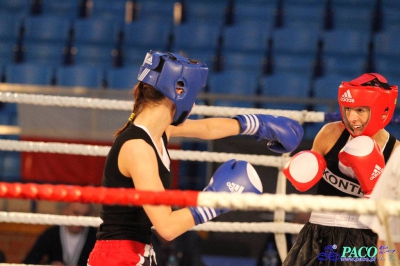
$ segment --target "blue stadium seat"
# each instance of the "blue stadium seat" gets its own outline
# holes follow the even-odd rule
[[[285,54],[308,55],[315,56],[317,49],[317,44],[320,37],[319,32],[316,28],[309,27],[289,26],[287,27],[279,28],[274,30],[273,34],[274,48],[274,54]]]
[[[52,85],[52,80],[54,76],[54,71],[53,67],[39,64],[22,63],[24,64],[15,64],[7,65],[5,74],[6,82],[10,83],[21,84],[44,85]]]
[[[11,13],[16,14],[28,14],[30,11],[30,5],[29,1],[23,0],[0,0],[0,10]]]
[[[317,4],[309,5],[299,1],[295,3],[294,2],[290,3],[285,2],[284,9],[284,27],[292,27],[294,26],[302,28],[309,28],[313,29],[318,30],[323,28],[324,12],[324,6],[321,4]]]
[[[269,34],[270,27],[269,23],[248,22],[250,23],[236,24],[225,28],[223,32],[224,42],[224,47],[225,51],[253,52],[254,53],[262,53],[265,51]]]
[[[144,20],[152,19],[156,19],[156,20],[160,19],[166,22],[172,22],[173,20],[173,10],[175,1],[169,0],[165,0],[161,1],[157,0],[140,0],[142,1],[138,1],[140,5],[139,18],[139,20],[146,19]]]
[[[254,73],[260,73],[262,64],[263,57],[259,54],[255,54],[242,52],[225,52],[224,55],[224,70],[233,70],[254,71]]]
[[[11,41],[3,40],[5,41],[0,41],[0,68],[5,66],[5,65],[13,62],[13,48],[15,44],[15,41],[9,40]]]
[[[25,62],[49,65],[54,67],[63,64],[63,49],[64,45],[62,44],[42,42],[44,43],[35,43],[33,42],[26,45]]]
[[[337,5],[333,4],[334,25],[334,29],[349,29],[367,31],[371,30],[372,24],[372,13],[374,6],[374,1],[370,0],[371,1],[362,1],[363,5],[352,6],[348,4]],[[366,3],[369,2],[370,4]]]
[[[144,60],[146,53],[150,51],[149,47],[137,47],[131,46],[133,47],[127,47],[124,49],[124,53],[125,63],[128,65],[135,65],[142,64]],[[161,50],[165,50],[163,49],[158,49]]]
[[[328,75],[335,75],[333,74],[342,75],[346,75],[355,77],[359,76],[365,72],[366,56],[352,57],[348,58],[341,56],[325,56],[324,60],[325,74]]]
[[[10,41],[14,41],[14,43],[17,39],[18,33],[23,21],[22,18],[14,13],[10,12],[6,12],[6,11],[0,8],[0,42],[1,40]]]
[[[400,72],[400,66],[399,62],[400,62],[399,58],[398,58],[397,58],[375,57],[375,62],[376,72],[381,74],[386,77],[387,76],[398,76]]]
[[[29,16],[24,19],[24,28],[25,30],[24,35],[24,39],[25,43],[40,42],[63,44],[64,45],[68,38],[71,25],[71,21],[65,17],[61,17],[50,15],[42,15],[40,16]]]
[[[243,107],[250,108],[254,108],[254,103],[250,101],[246,101],[246,96],[252,96],[256,95],[256,92],[258,80],[258,73],[247,71],[225,71],[217,73],[213,73],[209,75],[209,92],[215,94],[228,95],[238,97],[234,100],[217,100],[211,105],[222,106]]]
[[[243,2],[237,2],[235,5],[235,15],[234,20],[235,18],[234,24],[245,24],[249,22],[256,22],[264,24],[267,23],[271,23],[273,19],[273,15],[275,4],[271,1],[261,2],[252,3],[248,1]]]
[[[43,1],[42,10],[42,14],[45,15],[49,15],[67,18],[68,19],[77,19],[78,17],[78,1],[53,0],[45,0],[47,1]]]
[[[113,47],[116,42],[120,28],[120,25],[116,22],[112,20],[107,20],[99,18],[88,18],[86,19],[78,19],[73,22],[74,38],[75,44],[94,44],[100,46]]]
[[[56,69],[56,85],[63,86],[81,86],[90,88],[94,88],[101,89],[103,84],[104,76],[104,70],[100,67],[95,66],[77,65],[72,66],[61,66]]]
[[[107,87],[111,89],[126,90],[132,89],[134,85],[138,82],[137,77],[138,72],[139,72],[140,65],[135,66],[131,65],[130,66],[126,66],[121,68],[112,68],[106,71],[106,79]]]
[[[226,3],[225,1],[211,1],[207,2],[203,1],[186,1],[187,13],[187,21],[194,23],[211,23],[215,25],[215,27],[221,27],[224,21],[224,15],[225,11]]]
[[[92,13],[92,17],[103,18],[101,19],[112,20],[121,23],[123,23],[125,19],[125,7],[126,1],[124,0],[113,0],[111,4],[109,0],[94,0],[93,3]]]
[[[295,110],[302,110],[306,109],[307,105],[306,103],[302,103],[298,101],[299,97],[304,99],[308,97],[310,86],[310,80],[302,75],[298,75],[286,73],[278,73],[262,77],[261,82],[261,96],[283,98],[281,99],[292,101],[288,103],[282,103],[269,101],[263,104],[262,103],[263,108],[272,109]]]
[[[376,58],[383,57],[381,58],[391,59],[395,59],[400,60],[400,51],[399,47],[400,35],[396,32],[398,32],[398,29],[394,30],[386,30],[382,32],[380,32],[376,34],[374,39],[375,47],[375,52]]]
[[[273,73],[285,73],[302,74],[305,79],[310,79],[312,75],[313,68],[315,59],[315,56],[311,54],[306,55],[302,54],[289,54],[281,53],[273,56]]]
[[[132,48],[146,47],[146,50],[165,50],[167,44],[168,38],[170,31],[172,22],[166,22],[160,19],[140,19],[142,20],[135,21],[131,23],[128,23],[123,26],[124,40],[125,49]]]
[[[397,2],[399,6],[395,7],[390,6],[386,1],[383,6],[383,17],[382,15],[383,23],[383,30],[385,31],[392,32],[398,30],[400,26],[400,18],[399,14],[400,10],[400,2]]]
[[[365,31],[346,29],[333,29],[335,30],[325,31],[323,35],[324,47],[324,54],[328,56],[337,56],[343,58],[349,59],[354,58],[366,58],[368,51],[368,47],[370,39],[369,31]]]
[[[338,88],[342,81],[349,81],[359,76],[346,75],[344,74],[341,75],[337,74],[328,74],[324,76],[316,79],[314,85],[314,97],[316,101],[314,105],[314,111],[333,112],[340,112],[338,104],[334,106],[330,106],[317,100],[322,99],[337,100],[338,94]]]
[[[213,24],[205,22],[189,22],[175,26],[173,30],[174,38],[174,45],[173,47],[174,51],[182,51],[188,53],[188,54],[193,51],[200,50],[210,52],[214,52],[217,46],[218,39],[220,32],[220,28]]]
[[[321,5],[325,6],[325,2],[324,1],[316,0],[300,0],[302,1],[296,0],[285,0],[285,3],[290,4],[299,4],[300,1],[302,5],[307,6],[312,6]]]
[[[85,65],[96,65],[108,68],[112,67],[112,53],[113,47],[109,46],[100,46],[93,44],[76,44],[75,46],[76,50],[75,61],[76,64]]]

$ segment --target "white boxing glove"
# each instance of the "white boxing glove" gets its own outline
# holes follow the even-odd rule
[[[323,172],[326,167],[326,162],[322,155],[314,151],[308,150],[304,150],[294,155],[286,164],[283,169],[283,173],[296,189],[302,192],[309,190],[311,188],[322,178]]]

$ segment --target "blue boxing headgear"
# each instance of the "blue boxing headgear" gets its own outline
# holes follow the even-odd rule
[[[145,55],[146,57],[139,71],[138,80],[152,86],[173,102],[175,106],[175,112],[172,125],[177,125],[183,123],[189,115],[195,102],[199,90],[206,85],[208,70],[207,66],[204,63],[196,62],[187,58],[180,54],[172,53],[166,53],[151,51]],[[177,88],[182,89],[182,93],[178,94],[176,90]]]

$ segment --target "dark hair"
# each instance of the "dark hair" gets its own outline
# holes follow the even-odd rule
[[[160,92],[150,85],[147,84],[142,82],[138,82],[135,86],[132,91],[133,91],[134,101],[133,109],[132,113],[136,116],[142,111],[144,107],[148,105],[160,103],[161,101],[165,99],[165,96]],[[118,136],[118,135],[126,129],[132,121],[128,119],[128,122],[114,134],[114,137]]]

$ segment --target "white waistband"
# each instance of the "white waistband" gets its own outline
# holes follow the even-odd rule
[[[360,222],[359,221],[359,215],[349,214],[345,213],[341,213],[319,212],[312,212],[310,218],[309,222],[315,224],[317,224],[327,226],[343,227],[350,228],[365,229],[369,229],[365,225]]]

